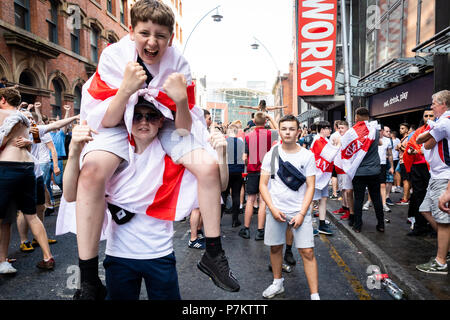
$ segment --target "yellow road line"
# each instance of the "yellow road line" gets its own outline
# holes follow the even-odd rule
[[[340,270],[348,281],[353,290],[357,295],[359,300],[371,300],[371,296],[369,294],[364,288],[364,287],[358,279],[352,272],[348,266],[342,258],[326,236],[320,233],[320,238],[324,243],[328,245],[331,258],[333,259],[340,268]]]

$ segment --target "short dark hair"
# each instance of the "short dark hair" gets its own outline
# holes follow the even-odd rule
[[[210,116],[210,112],[208,110],[204,109],[203,110],[205,119],[209,114]]]
[[[320,120],[322,121],[318,121],[317,126],[317,131],[319,134],[321,130],[328,127],[329,128],[331,129],[331,126],[330,122],[329,122],[325,120]]]
[[[401,123],[399,126],[399,127],[404,126],[408,128],[409,131],[410,125],[408,123],[404,122],[405,123]]]
[[[2,81],[8,81],[6,77],[2,77],[1,80]]]
[[[280,126],[282,122],[293,121],[295,121],[297,125],[297,129],[300,128],[300,123],[298,119],[293,115],[291,114],[287,114],[289,115],[286,115],[281,118],[280,119],[278,125]]]
[[[310,129],[312,131],[317,131],[317,126],[318,122],[315,122],[311,124]]]
[[[345,120],[341,120],[339,124],[339,125],[343,125],[348,127],[349,125],[347,121]]]
[[[160,1],[154,0],[138,0],[132,7],[130,11],[131,23],[132,27],[135,28],[138,22],[146,22],[149,20],[154,23],[164,26],[168,27],[170,34],[174,33],[173,32],[173,28],[175,23],[175,17],[173,12],[169,6]]]
[[[363,117],[369,117],[369,110],[367,108],[363,107],[360,107],[355,110],[355,114]]]

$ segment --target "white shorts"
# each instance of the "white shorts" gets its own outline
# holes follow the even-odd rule
[[[339,189],[342,190],[353,190],[352,180],[350,178],[347,174],[339,174],[337,175],[338,179]]]
[[[266,218],[264,234],[264,244],[268,246],[273,246],[282,245],[286,243],[286,232],[289,222],[298,212],[292,213],[286,213],[286,222],[281,222],[274,219],[270,210],[266,207]],[[293,243],[294,247],[302,249],[303,248],[314,248],[314,236],[313,232],[312,219],[310,209],[305,216],[302,224],[296,229],[292,227],[292,232],[294,236],[294,241]]]
[[[166,118],[163,127],[159,131],[158,137],[165,152],[171,157],[174,162],[177,162],[180,158],[194,150],[197,149],[203,148],[201,142],[196,139],[192,133],[182,136],[178,134],[175,125],[175,121]]]
[[[445,191],[447,189],[448,181],[450,180],[444,179],[430,179],[426,194],[424,199],[421,205],[420,204],[419,212],[431,212],[433,217],[437,223],[448,224],[450,223],[450,215],[445,212],[441,211],[438,206],[439,198]]]
[[[315,189],[315,194],[314,192],[313,200],[319,200],[324,197],[328,198],[329,194],[329,186],[327,185],[322,189]]]
[[[98,134],[93,134],[94,140],[86,144],[83,150],[81,156],[82,160],[86,154],[92,151],[106,151],[114,154],[129,163],[129,148],[128,133],[125,125],[121,125],[111,128],[100,128],[97,130]]]

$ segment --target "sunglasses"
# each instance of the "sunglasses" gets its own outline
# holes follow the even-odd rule
[[[161,117],[159,114],[155,113],[143,113],[135,112],[133,116],[133,122],[137,122],[137,123],[141,121],[145,118],[146,122],[155,123],[161,119]]]
[[[434,115],[424,115],[425,118],[434,117]]]

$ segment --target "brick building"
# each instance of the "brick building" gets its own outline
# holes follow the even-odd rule
[[[98,59],[103,49],[109,44],[117,41],[128,33],[129,17],[129,9],[135,0],[1,0],[0,8],[0,76],[8,79],[9,85],[18,84],[23,100],[29,103],[42,102],[42,112],[51,117],[61,116],[62,105],[68,104],[75,107],[72,112],[79,113],[82,86],[96,70]],[[181,14],[182,16],[181,0],[165,0],[173,9],[176,14],[175,36],[174,43],[179,46],[182,42]]]

